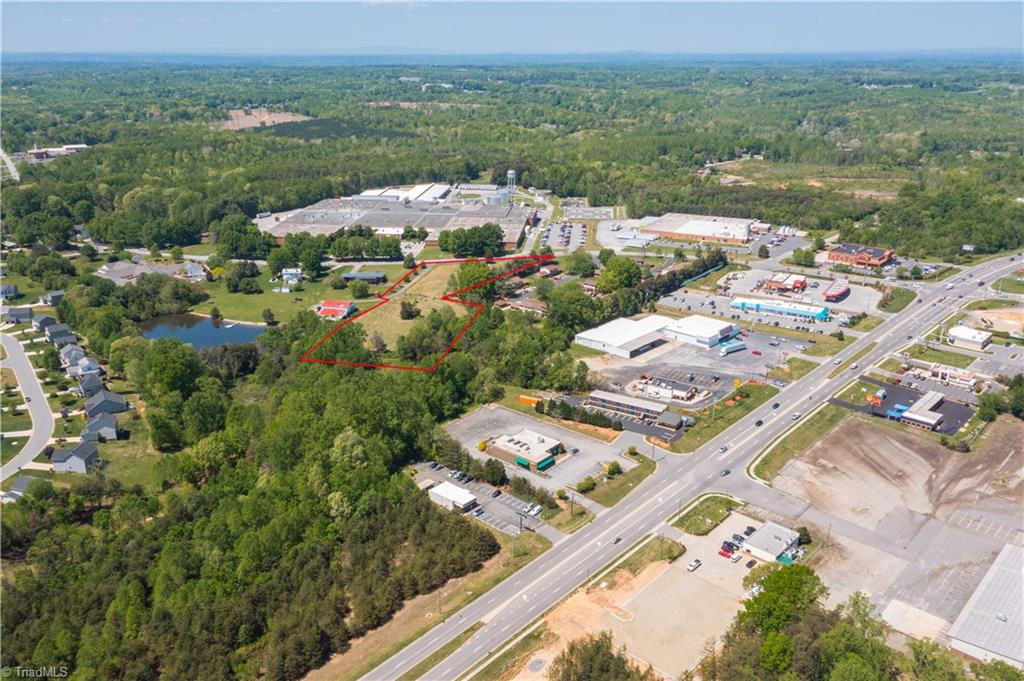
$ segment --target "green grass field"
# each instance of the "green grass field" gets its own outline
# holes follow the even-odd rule
[[[975,357],[950,350],[929,347],[922,344],[916,344],[908,349],[909,356],[914,359],[927,362],[934,362],[959,368],[966,368],[974,362]]]
[[[28,430],[32,429],[32,423],[31,418],[26,411],[21,411],[17,412],[5,412],[0,415],[0,432],[7,433]]]
[[[720,524],[732,511],[741,506],[739,502],[724,496],[716,495],[709,495],[700,500],[696,505],[682,514],[672,522],[673,526],[691,535],[704,536]]]
[[[595,515],[578,503],[573,505],[571,516],[568,507],[563,509],[547,509],[541,514],[543,519],[550,525],[561,532],[568,534],[574,532],[593,520]]]
[[[885,319],[877,316],[867,316],[849,327],[858,330],[856,331],[865,332],[873,330],[883,323],[884,323]]]
[[[634,575],[638,574],[649,564],[663,560],[673,561],[684,554],[687,548],[673,540],[658,535],[654,537],[617,566],[615,570],[625,570]]]
[[[1006,293],[1017,294],[1024,294],[1024,277],[1019,277],[1011,275],[998,280],[994,287]]]
[[[587,497],[603,506],[608,507],[615,505],[645,479],[654,472],[656,466],[653,460],[641,454],[631,455],[627,453],[630,458],[638,462],[637,466],[608,480],[601,480],[593,491],[586,494]]]
[[[745,265],[730,263],[724,267],[692,281],[686,285],[686,289],[694,289],[704,291],[712,291],[717,289],[718,282],[727,275],[733,272],[750,270],[751,268]]]
[[[789,357],[783,364],[773,367],[767,375],[771,378],[790,381],[797,381],[815,368],[819,366],[819,363],[797,357]]]
[[[131,412],[119,416],[120,427],[131,434],[128,438],[114,442],[101,443],[99,447],[100,457],[109,462],[106,472],[108,476],[118,479],[126,486],[138,484],[150,492],[159,492],[161,481],[155,466],[165,456],[151,447],[148,430],[143,419],[134,419]]]
[[[695,425],[688,429],[684,436],[672,443],[671,450],[678,452],[692,452],[722,432],[778,393],[778,389],[772,386],[747,384],[732,393],[714,409],[698,416]],[[747,392],[750,396],[737,400],[730,406],[725,403],[736,398],[739,390]]]
[[[842,400],[855,404],[864,404],[867,395],[875,393],[879,388],[877,385],[858,379],[838,394],[837,397]]]
[[[916,299],[917,293],[912,290],[893,286],[890,299],[884,302],[879,305],[879,309],[885,312],[896,313],[903,310]]]
[[[1017,301],[1005,298],[999,299],[990,299],[975,300],[967,304],[963,309],[968,310],[979,310],[1002,309],[1014,308],[1020,305]]]
[[[753,471],[755,475],[769,482],[793,457],[798,456],[820,440],[849,414],[847,410],[832,404],[826,404],[820,409],[805,419],[799,426],[782,437],[755,465]]]

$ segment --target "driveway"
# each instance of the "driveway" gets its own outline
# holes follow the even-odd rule
[[[15,337],[8,334],[0,334],[0,338],[7,355],[3,365],[12,369],[17,377],[18,383],[26,400],[33,427],[31,435],[19,453],[0,468],[0,482],[17,473],[19,469],[39,455],[49,442],[53,434],[54,420],[42,386],[35,372],[34,367],[22,346]]]

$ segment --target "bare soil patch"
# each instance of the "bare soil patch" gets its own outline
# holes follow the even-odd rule
[[[255,108],[250,110],[236,109],[230,111],[228,121],[216,125],[217,128],[237,131],[246,129],[270,126],[282,123],[312,120],[308,116],[287,112],[272,112],[265,108]]]

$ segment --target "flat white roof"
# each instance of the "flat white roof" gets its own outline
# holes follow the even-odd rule
[[[769,521],[751,535],[745,542],[745,546],[756,548],[775,556],[779,555],[799,539],[799,533],[782,525]]]
[[[668,213],[656,219],[642,229],[653,231],[675,233],[679,235],[686,235],[738,239],[748,239],[752,227],[756,221],[751,219],[672,213]]]
[[[942,393],[935,391],[929,391],[911,405],[904,414],[904,418],[910,418],[933,426],[942,421],[942,414],[934,410],[942,401],[944,397]]]
[[[733,326],[732,322],[708,317],[700,315],[690,315],[690,316],[674,321],[666,330],[686,335],[705,337],[710,337],[717,336],[722,332],[729,329]]]
[[[430,493],[434,493],[460,506],[464,506],[475,501],[476,497],[470,492],[447,481],[444,481],[430,489]]]
[[[658,411],[664,411],[667,406],[661,403],[611,392],[600,390],[595,390],[590,393],[590,397],[649,410]]]
[[[991,333],[984,331],[961,325],[957,325],[949,329],[948,334],[955,338],[981,343],[989,341],[993,337]]]
[[[1024,665],[1024,547],[1006,543],[948,632],[949,637],[969,644]]]
[[[576,341],[583,340],[601,343],[618,347],[623,347],[647,335],[660,332],[675,321],[668,317],[660,315],[650,315],[642,319],[636,320],[625,318],[619,318],[576,335]]]
[[[551,456],[551,450],[561,445],[560,441],[555,438],[543,435],[528,429],[523,429],[512,435],[502,435],[495,439],[494,444],[499,447],[533,463],[537,463]]]

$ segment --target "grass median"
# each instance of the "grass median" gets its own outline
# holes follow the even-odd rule
[[[595,489],[584,494],[590,499],[606,507],[613,506],[626,496],[655,470],[655,464],[653,460],[641,454],[627,452],[625,455],[639,464],[630,470],[619,474],[609,479],[600,480]]]
[[[831,378],[838,376],[858,362],[862,358],[873,350],[877,346],[877,342],[872,342],[867,346],[853,356],[831,371],[829,372],[828,377]]]
[[[740,420],[779,392],[777,388],[763,384],[745,384],[733,392],[713,408],[707,408],[696,416],[696,423],[688,429],[683,436],[672,443],[671,450],[677,452],[689,452],[694,451]]]
[[[801,454],[819,441],[848,415],[848,411],[836,405],[827,404],[806,419],[796,428],[784,435],[754,466],[753,473],[758,477],[768,482],[793,458]]]

